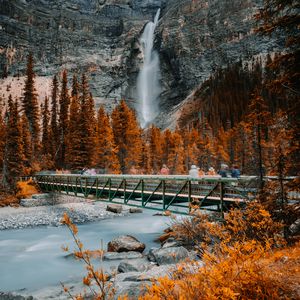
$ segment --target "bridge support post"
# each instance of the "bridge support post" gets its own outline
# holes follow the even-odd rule
[[[123,182],[124,188],[124,204],[126,204],[126,180],[125,178]]]
[[[224,184],[221,180],[220,185],[220,205],[221,217],[224,218],[224,214],[223,210],[224,206],[223,207],[224,197]]]
[[[100,179],[96,178],[96,199],[98,199],[98,190],[99,184],[99,180]]]
[[[144,181],[145,180],[141,179],[141,192],[142,206],[142,207],[146,206],[144,204]]]
[[[162,190],[163,204],[163,210],[167,209],[166,208],[166,206],[165,199],[166,201],[165,192],[166,188],[165,184],[165,180],[162,180]]]
[[[68,175],[67,180],[67,189],[66,187],[67,190],[66,191],[68,196],[69,192],[69,186],[70,180],[68,179],[70,179]]]
[[[108,179],[109,183],[109,201],[112,201],[111,193],[111,189],[112,185],[111,182],[111,178]]]
[[[78,181],[78,177],[76,177],[75,184],[75,196],[77,196],[77,189]]]
[[[88,195],[87,194],[87,176],[85,179],[85,188],[84,195],[86,199]]]
[[[189,180],[188,183],[188,210],[190,214],[191,210],[191,199],[192,201],[191,196],[192,192],[191,191],[192,187],[191,189],[191,180]]]

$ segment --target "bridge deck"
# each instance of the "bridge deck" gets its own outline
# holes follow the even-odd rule
[[[221,178],[212,176],[199,178],[192,178],[188,176],[167,176],[145,175],[141,176],[121,175],[98,175],[90,176],[70,174],[60,174],[58,175],[38,175],[34,178],[44,192],[60,192],[88,197],[92,197],[96,200],[103,201],[107,201],[162,210],[167,210],[184,213],[188,213],[191,207],[191,205],[209,209],[213,207],[217,210],[222,212],[230,207],[234,205],[242,205],[255,197],[256,192],[257,178],[243,178],[239,179],[231,178]]]

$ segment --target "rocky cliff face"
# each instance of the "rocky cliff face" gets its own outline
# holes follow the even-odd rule
[[[124,96],[133,106],[136,100],[136,81],[141,61],[139,38],[144,26],[154,15],[158,8],[162,9],[161,19],[157,28],[155,46],[159,51],[161,64],[161,74],[163,91],[161,97],[161,113],[156,122],[162,126],[169,125],[164,115],[182,101],[218,68],[240,59],[249,60],[254,56],[280,48],[280,41],[258,37],[252,30],[254,24],[253,15],[257,9],[262,4],[262,0],[123,0],[13,0],[0,0],[0,73],[11,76],[24,73],[27,52],[32,50],[36,61],[36,71],[39,76],[49,77],[65,68],[73,73],[85,71],[89,74],[91,88],[97,103],[103,102],[109,107]]]

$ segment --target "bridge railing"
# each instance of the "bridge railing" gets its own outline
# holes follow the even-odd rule
[[[148,175],[89,175],[67,174],[56,174],[48,175],[36,175],[35,179],[43,191],[50,192],[50,191],[70,193],[87,197],[91,196],[97,199],[106,199],[112,202],[122,202],[129,205],[136,205],[146,207],[156,207],[157,209],[166,210],[182,209],[189,210],[192,203],[208,208],[215,205],[221,211],[237,203],[242,204],[254,198],[257,190],[257,178],[246,177],[238,179],[232,178],[221,178],[217,176],[207,176],[199,178],[192,178],[189,176],[176,175],[172,176]]]

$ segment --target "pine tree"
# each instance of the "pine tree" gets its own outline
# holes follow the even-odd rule
[[[57,105],[58,87],[58,82],[56,74],[53,78],[52,84],[51,105],[51,122],[50,126],[51,146],[51,155],[53,160],[55,160],[56,159],[58,143],[59,139],[58,128],[58,109]]]
[[[264,99],[260,96],[257,90],[253,97],[249,106],[249,113],[246,118],[247,122],[245,123],[245,127],[251,132],[250,141],[252,145],[253,152],[252,152],[254,160],[253,162],[255,174],[259,176],[260,183],[260,187],[263,188],[263,178],[266,172],[266,152],[268,137],[268,126],[270,123],[271,117],[270,113],[267,109]],[[247,154],[250,155],[250,153]]]
[[[82,167],[90,167],[94,166],[95,162],[94,156],[95,154],[95,142],[96,144],[95,134],[96,124],[95,119],[94,102],[92,96],[90,93],[87,78],[83,72],[81,81],[80,98],[80,105],[79,124],[81,136],[81,157]]]
[[[28,120],[29,124],[29,129],[32,137],[33,155],[36,156],[38,152],[39,148],[39,134],[40,130],[39,125],[39,111],[37,95],[35,87],[35,74],[33,69],[34,65],[33,58],[31,52],[28,57],[25,85],[24,90],[23,100],[22,107],[23,105],[23,110]]]
[[[121,168],[122,173],[129,171],[132,166],[136,167],[140,165],[142,148],[142,144],[141,131],[138,125],[135,113],[127,106],[123,99],[120,104],[113,110],[112,115],[112,126],[116,144],[118,147],[118,156]]]
[[[68,88],[67,71],[65,70],[63,71],[61,89],[59,101],[60,107],[59,114],[58,131],[59,137],[58,144],[57,165],[62,168],[66,167],[65,166],[65,162],[66,142],[66,138],[68,133],[69,111],[70,100]]]
[[[114,140],[113,131],[110,124],[109,116],[105,112],[103,106],[100,106],[98,113],[97,124],[97,149],[96,166],[106,171],[106,173],[111,173],[118,174],[120,171],[120,167],[117,155],[118,150],[115,144]]]
[[[15,184],[17,180],[17,176],[21,175],[23,172],[23,165],[24,157],[23,153],[22,136],[19,116],[18,109],[18,105],[17,101],[13,101],[10,94],[8,102],[8,112],[6,118],[6,126],[7,130],[5,148],[4,156],[3,177],[3,181],[4,185],[10,188],[15,188]]]
[[[162,156],[163,152],[162,148],[163,144],[160,129],[152,125],[149,131],[149,142],[150,162],[150,167],[156,175],[159,172],[162,166]]]
[[[4,120],[4,105],[2,101],[2,99],[0,96],[0,171],[2,171],[3,167],[4,151],[5,147],[6,133],[6,128]]]
[[[33,160],[32,155],[33,155],[32,150],[32,138],[30,132],[29,126],[29,122],[25,114],[23,113],[21,117],[20,125],[21,129],[21,133],[22,145],[24,153],[24,158],[23,156],[24,162],[24,166],[26,170],[24,170],[24,175],[27,175],[31,173],[32,169]]]
[[[140,166],[141,170],[141,174],[154,174],[153,168],[151,168],[151,159],[150,146],[148,142],[143,139],[142,141],[141,156]]]
[[[183,141],[179,130],[177,129],[172,133],[169,146],[169,153],[167,162],[167,166],[169,167],[171,174],[183,174],[185,173],[184,166],[184,152]]]
[[[45,100],[44,105],[42,111],[42,154],[47,155],[51,153],[51,140],[49,123],[50,121],[50,114],[49,110],[48,97],[45,97]]]

